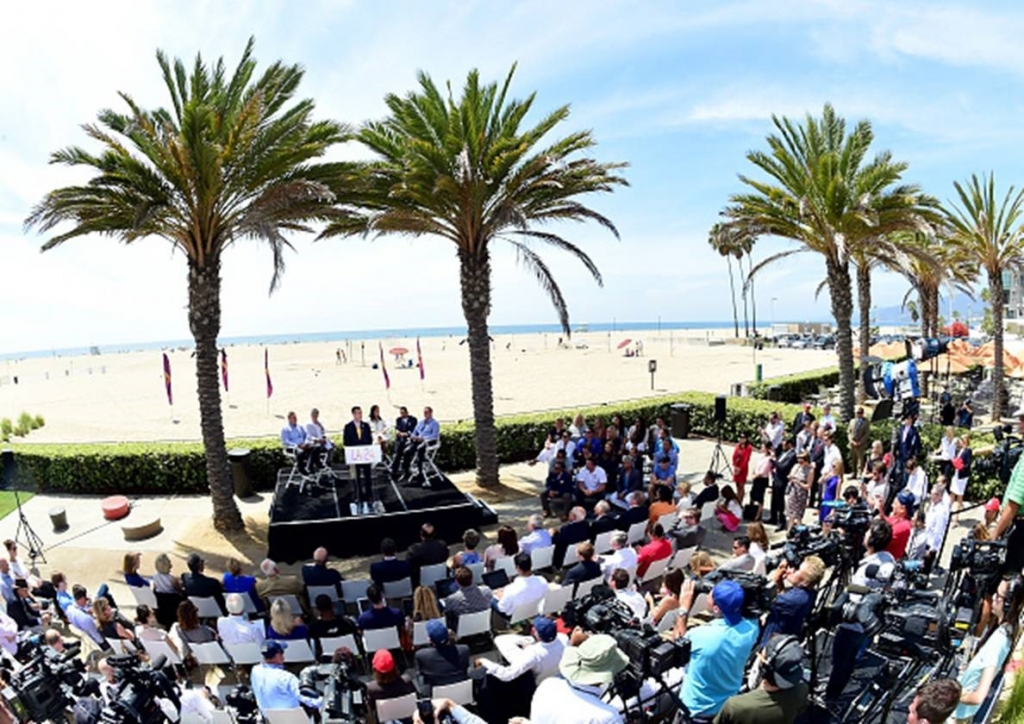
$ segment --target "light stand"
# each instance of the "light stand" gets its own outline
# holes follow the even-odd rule
[[[720,422],[717,427],[717,437],[716,444],[707,470],[714,472],[718,476],[724,478],[731,478],[733,470],[729,457],[725,452],[722,446],[722,425]]]
[[[35,563],[37,559],[46,565],[47,561],[43,553],[44,543],[32,527],[23,511],[17,487],[12,486],[15,497],[19,520],[15,535],[15,541],[21,546],[26,549],[30,560],[31,567],[35,567]]]

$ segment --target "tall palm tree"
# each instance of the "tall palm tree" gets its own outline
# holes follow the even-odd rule
[[[945,241],[941,235],[909,234],[904,242],[915,245],[925,254],[925,258],[909,257],[905,266],[897,270],[910,283],[910,288],[904,298],[904,307],[908,306],[911,294],[918,296],[915,309],[919,309],[923,337],[939,337],[939,306],[940,292],[943,285],[959,291],[973,298],[970,282],[976,277],[976,268],[969,264],[955,246]]]
[[[770,153],[751,151],[746,158],[769,179],[760,181],[740,174],[740,180],[752,190],[733,195],[724,214],[736,223],[796,242],[798,246],[768,257],[753,268],[751,277],[769,265],[794,254],[812,252],[824,257],[832,311],[836,321],[841,393],[841,410],[844,417],[853,417],[855,379],[851,338],[852,282],[849,268],[852,250],[865,239],[878,238],[902,229],[925,229],[927,225],[919,213],[920,194],[916,186],[897,185],[907,164],[893,161],[889,152],[881,152],[868,161],[867,154],[874,137],[869,121],[861,121],[847,134],[845,120],[837,115],[830,104],[825,105],[820,119],[807,115],[803,124],[772,116],[776,132],[767,137]]]
[[[738,313],[733,270],[732,265],[732,259],[735,253],[731,247],[731,236],[728,232],[728,225],[716,223],[710,231],[708,241],[712,248],[726,259],[729,273],[732,310],[734,321],[734,337],[739,339]]]
[[[190,73],[180,58],[171,63],[161,51],[156,54],[173,107],[146,111],[125,93],[120,93],[128,112],[100,111],[98,123],[84,126],[87,135],[103,147],[97,155],[76,146],[54,152],[51,163],[88,167],[94,174],[87,184],[51,190],[30,214],[25,225],[47,233],[68,221],[72,226],[52,236],[43,246],[44,252],[76,237],[100,233],[130,244],[149,237],[162,238],[183,254],[187,263],[188,319],[196,347],[197,382],[203,439],[216,528],[224,532],[243,528],[228,473],[219,387],[217,342],[221,315],[221,262],[224,250],[233,243],[249,239],[266,242],[272,251],[274,269],[270,289],[274,291],[284,267],[283,250],[290,245],[283,232],[308,230],[305,224],[338,216],[331,187],[339,184],[346,166],[313,162],[346,137],[346,128],[332,121],[312,121],[313,100],[293,100],[304,71],[298,66],[275,62],[257,76],[251,38],[234,72],[228,75],[222,58],[210,69],[198,55]]]
[[[329,224],[323,236],[362,234],[434,235],[453,242],[459,262],[462,306],[467,325],[475,424],[477,482],[484,487],[498,484],[497,438],[494,420],[488,318],[491,307],[491,242],[504,241],[513,247],[521,264],[533,275],[550,298],[565,334],[571,334],[566,300],[546,263],[532,245],[538,243],[566,251],[581,261],[600,285],[602,276],[588,254],[545,225],[567,221],[596,221],[619,237],[611,220],[579,201],[582,196],[598,192],[610,192],[627,181],[616,172],[626,164],[601,163],[582,155],[596,145],[590,131],[580,131],[549,141],[544,140],[569,114],[568,106],[560,107],[529,128],[523,123],[534,102],[534,94],[521,101],[506,97],[516,66],[512,67],[503,84],[482,84],[476,70],[469,73],[460,98],[442,92],[425,72],[418,75],[420,89],[403,97],[388,95],[385,100],[391,114],[383,120],[364,124],[356,137],[378,156],[367,168],[366,185],[357,198],[364,211],[362,218]]]
[[[993,376],[993,388],[994,396],[992,416],[995,421],[1003,416],[1005,388],[1003,351],[1004,333],[1003,317],[1005,305],[1003,272],[1020,270],[1021,256],[1024,251],[1024,227],[1021,216],[1024,205],[1024,189],[1017,191],[1011,185],[1000,199],[996,194],[994,172],[980,178],[974,174],[967,183],[953,182],[959,200],[949,203],[945,208],[947,240],[986,273],[992,314],[995,361]]]

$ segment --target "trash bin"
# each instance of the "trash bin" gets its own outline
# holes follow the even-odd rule
[[[241,498],[252,496],[254,491],[248,468],[248,459],[251,453],[249,449],[237,448],[228,451],[228,458],[231,465],[234,493],[236,497]]]
[[[681,439],[687,439],[690,431],[691,413],[691,405],[686,403],[671,404],[671,429],[673,437]]]
[[[64,507],[58,506],[50,509],[48,512],[54,532],[61,532],[65,530],[69,527],[67,520],[66,511]]]
[[[780,401],[782,393],[780,387],[776,385],[771,385],[773,386],[769,386],[768,391],[767,399],[770,401]]]

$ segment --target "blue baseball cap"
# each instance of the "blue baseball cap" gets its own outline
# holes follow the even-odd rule
[[[446,623],[441,620],[435,619],[429,621],[426,626],[428,637],[434,645],[445,643],[449,637],[448,629]]]
[[[908,490],[902,490],[897,496],[897,498],[902,505],[906,508],[908,517],[913,519],[916,504],[916,500],[913,494]]]
[[[742,618],[742,609],[744,601],[744,593],[742,587],[737,582],[730,580],[724,580],[716,584],[712,591],[713,602],[720,610],[724,619],[731,625],[738,623]]]
[[[284,652],[287,648],[287,642],[276,640],[265,640],[261,648],[263,658],[267,659],[272,658],[279,654]]]
[[[533,622],[533,627],[540,641],[547,643],[554,641],[557,636],[557,627],[554,621],[546,616],[537,616]]]

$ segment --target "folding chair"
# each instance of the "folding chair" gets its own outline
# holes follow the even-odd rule
[[[429,587],[433,587],[435,583],[448,577],[448,571],[446,563],[439,563],[423,566],[420,570],[420,585]]]
[[[701,511],[701,521],[714,518],[717,507],[717,501],[711,501],[704,504]]]
[[[510,580],[516,577],[516,572],[513,558],[510,556],[504,556],[495,560],[494,570],[504,570],[509,579]]]
[[[287,603],[293,615],[300,616],[303,614],[303,610],[297,596],[293,594],[283,594],[285,595],[271,596],[270,600],[271,605],[277,600],[282,600]]]
[[[553,545],[534,549],[531,552],[532,569],[534,572],[548,569],[553,567],[553,561],[555,548]]]
[[[168,664],[177,665],[182,663],[181,658],[169,644],[163,641],[146,640],[144,646],[146,651],[153,660],[160,656],[164,656]]]
[[[328,637],[322,638],[317,641],[319,651],[321,657],[332,657],[335,651],[340,648],[347,648],[355,657],[359,657],[360,654],[357,642],[352,634],[348,634],[337,637]]]
[[[262,712],[263,715],[270,724],[309,724],[310,720],[309,717],[301,707],[292,709],[269,709]]]
[[[432,476],[436,479],[443,479],[443,475],[435,463],[435,458],[441,445],[440,439],[428,440],[424,442],[424,451],[423,462],[419,470],[419,474],[423,476],[426,485]]]
[[[389,628],[367,630],[363,632],[363,649],[368,657],[377,651],[383,649],[400,649],[401,647],[398,631],[396,627],[387,627]]]
[[[631,525],[627,533],[627,543],[630,545],[643,541],[646,535],[647,521],[639,521]]]
[[[367,579],[342,580],[342,598],[345,602],[354,604],[360,598],[365,598],[367,590],[372,581]]]
[[[669,558],[664,558],[652,562],[648,567],[641,579],[641,585],[646,584],[655,580],[662,576],[667,571],[669,563]]]
[[[432,689],[431,699],[450,699],[457,704],[465,706],[474,704],[473,691],[473,685],[472,680],[467,679],[448,685],[434,686]]]
[[[411,693],[404,696],[388,699],[376,700],[376,709],[377,719],[380,723],[395,720],[411,719],[417,711],[417,693]]]
[[[565,552],[561,564],[561,568],[568,568],[573,565],[578,561],[578,557],[575,545],[570,545]]]
[[[491,609],[486,609],[482,611],[462,614],[458,616],[456,629],[456,638],[460,640],[469,636],[484,634],[491,635]]]
[[[202,619],[217,618],[223,617],[225,614],[216,598],[212,597],[206,597],[188,596],[189,600],[196,606],[198,617]]]
[[[308,641],[304,639],[288,640],[286,649],[284,653],[284,660],[286,664],[311,663],[317,661],[314,653]]]
[[[597,536],[594,544],[596,553],[601,554],[612,550],[611,539],[616,531],[606,531],[601,533]]]
[[[597,585],[603,583],[603,578],[597,577],[577,584],[575,593],[573,597],[575,601],[581,599],[590,594]]]
[[[189,650],[200,664],[215,666],[226,665],[231,664],[231,660],[218,641],[199,644],[189,644]]]
[[[663,615],[663,616],[659,621],[656,627],[656,632],[663,633],[669,631],[674,627],[679,615],[678,610],[672,610]]]
[[[662,525],[664,531],[672,530],[678,518],[677,513],[666,513],[658,518],[656,524]]]
[[[424,646],[429,645],[430,641],[427,632],[427,626],[431,621],[418,621],[414,622],[413,641],[413,646]],[[445,618],[440,618],[438,619],[432,619],[445,623]]]
[[[317,598],[321,595],[327,595],[332,602],[337,602],[341,599],[336,586],[306,586],[307,599],[313,607]]]
[[[128,586],[136,601],[137,605],[147,605],[151,610],[156,611],[158,607],[158,603],[156,595],[152,588],[148,586],[142,587]]]
[[[542,599],[529,601],[519,604],[513,610],[509,620],[509,624],[515,624],[523,621],[532,620],[538,613]]]
[[[297,448],[294,446],[284,446],[283,453],[286,460],[291,463],[292,467],[288,474],[286,481],[286,486],[298,486],[300,494],[304,492],[305,485],[312,477],[305,474],[300,471],[297,457]]]
[[[386,599],[398,599],[411,598],[413,593],[411,578],[407,577],[398,581],[383,583],[383,592]]]
[[[674,554],[668,567],[669,570],[685,569],[689,564],[692,557],[696,551],[696,547],[689,547],[681,549]]]
[[[485,565],[482,561],[478,563],[469,564],[465,566],[473,573],[473,583],[478,586],[482,580],[482,576],[485,569]]]
[[[135,646],[130,641],[121,639],[111,638],[105,638],[106,644],[114,654],[118,656],[133,653],[137,650]]]
[[[692,619],[707,610],[708,606],[707,601],[707,594],[701,593],[695,599],[689,613],[689,618]]]
[[[557,586],[552,588],[546,593],[540,605],[539,613],[543,615],[553,614],[561,612],[571,598],[573,592],[571,586]]]
[[[224,646],[232,662],[237,666],[250,666],[258,664],[262,661],[261,650],[260,645],[252,642],[241,642],[239,643],[225,643]]]

